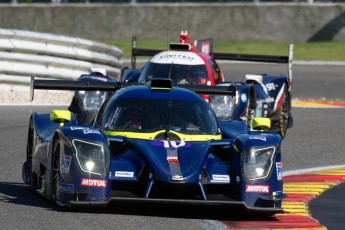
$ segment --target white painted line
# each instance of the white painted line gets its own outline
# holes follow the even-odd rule
[[[294,175],[302,174],[311,172],[327,170],[334,169],[338,169],[345,168],[345,165],[334,165],[332,166],[325,166],[317,167],[302,169],[293,170],[287,171],[283,171],[283,176],[287,176]]]

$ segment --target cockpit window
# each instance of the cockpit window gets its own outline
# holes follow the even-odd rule
[[[217,135],[217,122],[214,114],[206,102],[200,101],[169,100],[171,101],[155,99],[119,99],[114,102],[113,109],[103,121],[103,129],[109,131],[142,132],[153,132],[163,130],[171,130],[185,134],[194,134]]]
[[[149,62],[145,67],[139,78],[139,82],[144,83],[149,81],[155,78],[171,78],[174,85],[179,84],[207,84],[208,80],[208,76],[207,71],[205,65],[188,65],[174,64],[168,63],[170,64],[165,64]]]

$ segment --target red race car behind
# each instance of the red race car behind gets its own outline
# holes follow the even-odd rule
[[[211,39],[197,40],[193,42],[188,38],[188,33],[182,31],[180,35],[180,43],[170,43],[169,50],[165,51],[161,50],[141,49],[136,48],[136,37],[133,37],[132,42],[132,69],[125,68],[122,74],[121,81],[124,82],[134,82],[145,83],[156,78],[170,78],[175,85],[180,84],[216,85],[218,83],[224,81],[223,75],[212,54],[213,40]],[[153,56],[145,65],[143,69],[135,69],[136,63],[136,56]]]

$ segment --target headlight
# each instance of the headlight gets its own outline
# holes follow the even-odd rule
[[[104,175],[107,171],[108,167],[109,155],[105,149],[103,145],[89,142],[80,140],[73,140],[72,142],[74,147],[76,151],[76,158],[78,162],[81,169],[85,172],[101,175]]]
[[[243,165],[243,171],[246,178],[251,181],[264,179],[267,178],[269,174],[273,164],[273,158],[275,154],[276,148],[275,146],[272,146],[263,148],[255,149],[250,149],[249,151],[244,154]]]

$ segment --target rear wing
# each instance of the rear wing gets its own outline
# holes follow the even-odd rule
[[[30,101],[33,101],[34,95],[34,89],[60,90],[71,90],[98,91],[105,91],[114,92],[124,87],[139,85],[135,83],[107,82],[85,81],[61,80],[36,80],[32,75],[31,79],[30,96]],[[236,88],[234,85],[224,86],[193,85],[192,85],[179,85],[176,87],[184,88],[195,92],[199,94],[230,95],[236,95]],[[155,79],[149,82],[151,88],[163,88],[165,89],[173,87],[170,79]],[[147,85],[146,83],[142,85]]]
[[[293,50],[293,44],[290,44],[288,48],[288,56],[283,56],[263,55],[242,54],[222,53],[215,53],[211,54],[215,59],[220,60],[226,60],[239,61],[252,62],[271,63],[288,64],[288,77],[291,83],[292,81],[292,70]]]
[[[249,54],[222,53],[213,53],[213,39],[204,39],[202,40],[196,40],[196,48],[198,52],[208,53],[212,56],[217,60],[228,60],[237,61],[254,62],[269,63],[288,64],[288,77],[290,82],[292,82],[292,71],[293,49],[293,44],[290,44],[288,48],[288,56],[261,55]],[[146,49],[137,48],[137,37],[133,35],[132,40],[132,44],[131,61],[132,69],[136,69],[136,56],[153,56],[156,54],[166,50]],[[175,43],[170,45],[176,45]],[[186,45],[185,43],[180,45]]]
[[[132,36],[131,55],[131,63],[132,69],[136,69],[136,57],[139,56],[153,56],[158,53],[166,50],[147,49],[137,48],[137,38],[136,36]],[[199,40],[196,40],[196,50],[199,52],[205,53],[209,54],[213,52],[213,39],[203,39]],[[170,50],[181,50],[186,51],[191,50],[192,45],[187,43],[170,43],[169,46]]]
[[[132,69],[135,69],[136,67],[136,57],[139,56],[153,56],[158,53],[164,51],[164,50],[145,49],[137,48],[137,38],[138,37],[134,36],[132,38],[132,43],[131,50],[132,48],[131,55],[131,61]]]
[[[59,90],[73,90],[96,91],[111,91],[109,92],[115,91],[121,88],[121,84],[118,82],[112,82],[90,81],[84,81],[62,80],[38,80],[31,76],[30,95],[30,101],[32,101],[34,97],[34,90],[36,89]]]

